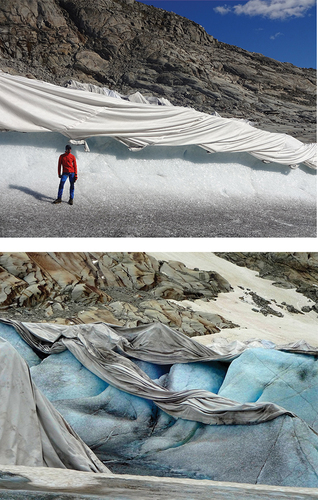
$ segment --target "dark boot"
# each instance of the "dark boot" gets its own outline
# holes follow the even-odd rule
[[[73,199],[70,198],[68,202],[69,205],[73,205]]]
[[[53,200],[53,204],[57,204],[62,202],[62,199],[61,198],[57,198],[54,202]]]

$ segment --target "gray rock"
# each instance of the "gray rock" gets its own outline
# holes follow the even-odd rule
[[[225,327],[234,327],[232,323],[221,316],[190,311],[165,299],[179,300],[200,298],[207,299],[217,297],[218,293],[232,291],[231,285],[220,274],[201,270],[191,270],[179,262],[159,262],[154,258],[142,252],[86,253],[51,253],[38,254],[15,253],[0,253],[0,304],[10,318],[20,316],[22,310],[25,315],[35,316],[35,321],[57,320],[64,322],[82,322],[103,321],[115,324],[125,324],[132,327],[140,324],[159,321],[192,336],[214,333]]]
[[[1,49],[0,69],[64,85],[67,80],[76,79],[86,83],[108,86],[126,95],[141,89],[146,95],[151,93],[158,97],[165,96],[175,105],[190,106],[207,113],[217,111],[224,117],[246,118],[254,122],[256,126],[269,131],[287,132],[305,142],[314,142],[316,138],[315,128],[316,118],[316,73],[314,69],[298,68],[289,63],[281,63],[257,53],[252,53],[217,40],[196,23],[172,13],[130,0],[97,0],[90,4],[85,0],[43,0],[35,1],[17,0],[13,7],[3,0],[0,4],[0,35]]]

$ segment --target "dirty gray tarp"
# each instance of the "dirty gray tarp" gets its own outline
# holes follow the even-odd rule
[[[90,371],[111,385],[128,393],[151,400],[161,409],[174,417],[197,421],[207,424],[242,424],[259,423],[273,419],[284,414],[295,415],[274,403],[239,403],[204,390],[190,390],[174,392],[160,386],[148,377],[128,356],[157,364],[168,364],[204,361],[231,361],[249,347],[279,348],[279,349],[310,354],[317,354],[318,350],[303,342],[277,347],[273,344],[256,341],[247,344],[242,342],[226,343],[214,343],[213,348],[204,346],[182,334],[160,323],[156,323],[135,328],[127,328],[101,323],[74,325],[73,326],[42,323],[29,323],[1,319],[0,321],[12,325],[29,345],[47,354],[60,352],[67,349]]]
[[[32,382],[27,364],[10,343],[0,337],[0,464],[39,467],[65,468],[91,472],[110,472],[72,429],[47,399]]]

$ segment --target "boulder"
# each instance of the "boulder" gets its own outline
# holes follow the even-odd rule
[[[129,326],[158,321],[178,329],[191,336],[208,334],[217,332],[220,328],[233,326],[231,322],[218,315],[192,311],[166,299],[176,300],[202,298],[207,300],[215,297],[221,292],[232,291],[231,284],[217,273],[190,269],[179,262],[161,262],[143,252],[81,253],[58,252],[34,253],[0,253],[0,307],[10,312],[10,317],[20,319],[21,315],[31,314],[36,316],[35,322],[46,321],[67,323],[101,321]]]

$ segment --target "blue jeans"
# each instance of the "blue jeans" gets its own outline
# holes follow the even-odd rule
[[[73,199],[74,197],[74,191],[75,177],[75,173],[65,173],[61,175],[58,193],[58,198],[62,198],[63,191],[65,182],[66,182],[67,178],[69,178],[70,184],[70,199]]]

